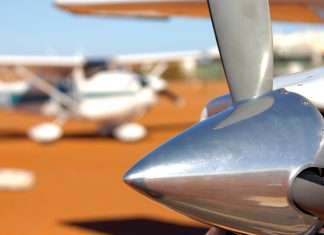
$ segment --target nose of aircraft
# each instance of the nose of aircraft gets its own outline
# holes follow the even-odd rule
[[[301,217],[299,212],[288,197],[290,180],[300,167],[315,161],[322,138],[320,134],[323,127],[322,118],[319,112],[309,102],[305,106],[304,98],[294,94],[286,93],[280,90],[274,92],[273,96],[263,97],[248,103],[243,103],[236,107],[232,107],[199,123],[152,151],[131,168],[124,177],[124,181],[139,192],[164,205],[195,219],[211,225],[229,228],[234,231],[258,234],[270,234],[264,231],[274,231],[278,234],[289,234],[298,233],[318,222],[307,215]],[[273,213],[279,214],[274,219]]]
[[[135,165],[125,174],[123,179],[125,183],[126,183],[130,186],[138,190],[143,191],[145,190],[144,183],[145,179],[150,177],[146,174],[143,172],[147,172],[146,167],[145,167],[139,163],[138,163]]]
[[[178,187],[180,182],[179,181],[183,181],[186,177],[194,175],[198,165],[192,163],[201,159],[198,155],[193,154],[197,149],[195,151],[195,145],[199,143],[200,138],[194,138],[194,136],[199,136],[199,132],[205,128],[193,128],[185,132],[179,136],[172,139],[167,142],[148,154],[131,168],[124,176],[124,182],[142,193],[155,199],[162,200],[163,195],[169,197],[172,193],[172,197],[178,197],[184,193],[182,189],[186,188],[185,182],[182,182],[183,188]]]
[[[177,162],[177,158],[172,162],[168,160],[170,156],[174,156],[171,146],[174,145],[173,141],[170,141],[147,155],[137,163],[125,174],[124,179],[125,183],[126,183],[138,191],[154,199],[161,199],[162,195],[168,194],[169,189],[174,187],[177,185],[176,178],[182,175],[188,174],[190,173],[189,169],[185,169],[185,163]],[[182,153],[177,156],[181,157]]]
[[[174,209],[184,211],[199,210],[201,197],[198,195],[203,191],[208,190],[210,184],[213,179],[212,172],[217,171],[220,167],[225,168],[228,166],[231,157],[225,152],[223,157],[217,159],[218,154],[214,152],[215,142],[218,138],[218,131],[214,130],[215,124],[220,120],[214,120],[225,118],[230,112],[224,113],[219,117],[207,120],[192,127],[176,137],[163,144],[148,154],[131,168],[124,176],[124,181],[136,190],[158,202]],[[218,190],[216,186],[211,193],[207,191],[207,197],[209,197]],[[224,165],[222,167],[219,161],[223,161]],[[196,214],[196,212],[191,213],[186,213],[191,215]]]

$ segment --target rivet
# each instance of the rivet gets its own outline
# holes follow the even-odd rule
[[[308,104],[308,101],[307,100],[303,100],[303,104],[306,105]]]

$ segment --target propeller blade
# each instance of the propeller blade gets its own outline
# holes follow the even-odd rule
[[[185,105],[185,100],[181,97],[180,97],[173,92],[169,90],[163,90],[158,94],[167,98],[173,102],[178,106],[181,107]]]
[[[295,180],[292,187],[292,198],[296,205],[303,210],[323,218],[324,216],[324,205],[323,201],[324,197],[324,179],[320,175],[315,172],[311,170],[306,170],[299,175]]]
[[[272,34],[268,0],[246,0],[242,1],[232,0],[208,0],[209,7],[215,33],[228,84],[230,89],[232,98],[234,102],[249,98],[260,96],[272,91],[273,67]]]

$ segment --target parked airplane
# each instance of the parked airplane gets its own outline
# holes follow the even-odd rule
[[[315,22],[324,22],[324,0],[274,0],[270,1],[266,0],[208,0],[208,6],[229,87],[233,105],[215,111],[222,103],[223,99],[216,100],[206,107],[206,117],[201,122],[160,146],[141,160],[125,175],[124,180],[130,185],[152,199],[194,219],[217,228],[209,232],[213,234],[224,234],[226,230],[244,234],[315,234],[323,227],[324,209],[324,144],[324,122],[318,106],[307,99],[307,94],[318,96],[324,81],[323,69],[292,75],[282,78],[288,84],[301,90],[311,88],[308,93],[304,93],[305,97],[285,89],[276,89],[273,85],[273,56],[270,11],[273,19],[280,20]],[[157,17],[175,15],[208,16],[208,11],[204,0],[162,0],[149,2],[140,0],[129,1],[123,0],[56,0],[57,4],[74,12]]]
[[[157,65],[149,74],[143,75],[123,70],[109,70],[105,69],[106,61],[86,61],[84,57],[80,56],[69,57],[53,56],[0,56],[0,65],[3,79],[6,72],[10,71],[20,78],[13,81],[0,81],[0,106],[4,108],[13,108],[25,110],[29,108],[38,111],[42,114],[55,117],[53,122],[48,122],[37,125],[29,129],[28,135],[33,141],[49,143],[58,139],[63,135],[62,127],[68,118],[88,119],[97,121],[102,125],[99,129],[100,133],[110,134],[121,141],[136,141],[145,137],[147,130],[141,125],[131,121],[142,115],[155,105],[159,95],[166,95],[180,104],[182,100],[168,90],[166,81],[160,77],[166,67],[162,64]]]

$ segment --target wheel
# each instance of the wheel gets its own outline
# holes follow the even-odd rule
[[[30,189],[34,186],[35,180],[35,178],[34,173],[26,170],[18,169],[4,168],[0,168],[0,190],[7,190],[11,191],[26,190]]]
[[[62,137],[63,133],[62,128],[59,126],[53,123],[44,123],[37,125],[29,129],[27,134],[29,138],[37,142],[42,143],[50,143],[55,141]]]
[[[135,123],[129,123],[118,126],[114,129],[112,133],[115,138],[124,142],[133,142],[138,141],[144,138],[147,134],[147,130],[142,125]]]
[[[98,134],[103,137],[111,137],[114,129],[118,126],[114,125],[106,124],[102,124],[98,126],[97,131]]]

